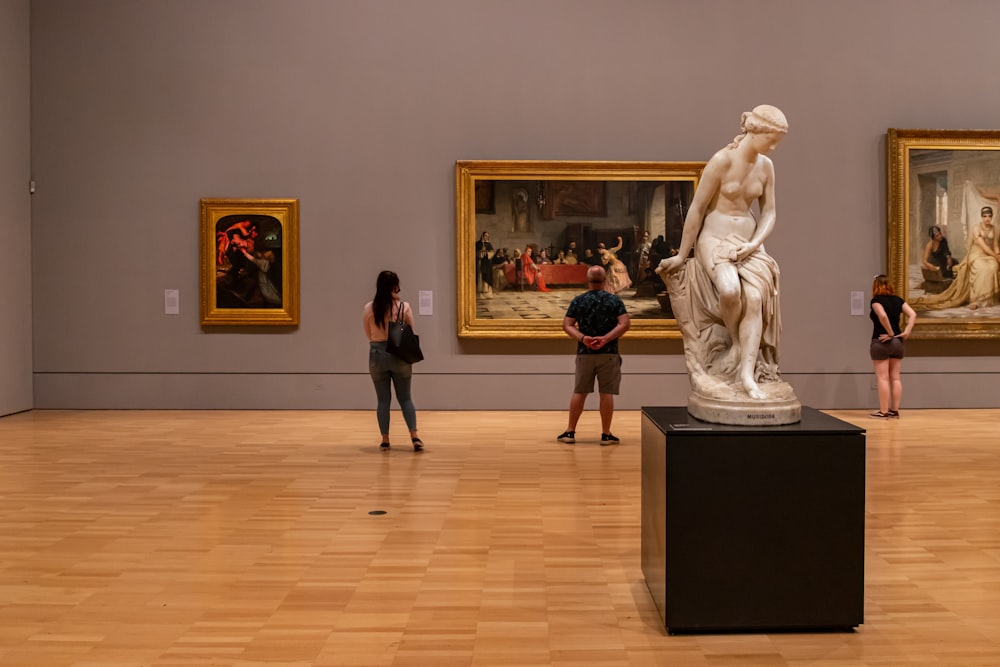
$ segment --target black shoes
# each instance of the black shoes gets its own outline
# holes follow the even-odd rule
[[[413,442],[413,451],[418,452],[424,451],[424,445],[423,441],[419,438],[410,438]],[[389,451],[389,442],[383,442],[378,448],[384,452]]]
[[[414,452],[422,452],[424,449],[424,445],[422,441],[418,438],[411,438],[412,443]],[[384,442],[380,444],[380,450],[383,452],[388,452],[390,449],[390,443]]]
[[[603,446],[620,444],[620,439],[612,434],[608,433],[602,433],[600,443]],[[575,431],[566,431],[556,437],[558,441],[568,444],[575,444]]]

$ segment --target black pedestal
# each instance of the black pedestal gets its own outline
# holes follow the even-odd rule
[[[760,427],[716,425],[698,421],[683,407],[645,407],[642,411],[642,571],[661,617],[669,632],[831,629],[847,630],[863,623],[865,463],[865,430],[804,406],[800,424]]]

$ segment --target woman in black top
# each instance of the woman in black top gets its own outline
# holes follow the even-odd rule
[[[954,272],[952,268],[955,263],[950,252],[948,241],[944,236],[941,227],[934,225],[928,231],[930,239],[925,247],[922,268],[933,270],[939,269],[943,278],[954,278]]]
[[[898,418],[902,389],[900,370],[903,357],[903,342],[910,334],[916,320],[916,312],[900,297],[895,295],[893,288],[886,275],[880,274],[874,278],[872,293],[870,318],[874,324],[870,350],[876,376],[879,400],[879,410],[870,415],[880,419]],[[900,314],[906,314],[906,328],[900,328]]]

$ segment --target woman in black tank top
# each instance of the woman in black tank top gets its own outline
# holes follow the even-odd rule
[[[898,418],[902,392],[901,373],[901,362],[904,356],[903,342],[910,334],[916,320],[916,313],[902,298],[896,295],[886,275],[881,274],[876,276],[873,283],[870,316],[873,323],[873,330],[870,347],[870,354],[876,375],[879,400],[879,410],[870,414],[872,417],[881,419]],[[901,328],[900,319],[903,314],[907,315],[905,328]]]

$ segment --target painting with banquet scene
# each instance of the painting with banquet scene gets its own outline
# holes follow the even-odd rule
[[[918,318],[912,337],[929,339],[994,338],[1000,336],[1000,237],[994,220],[1000,216],[1000,131],[932,130],[889,129],[887,146],[889,171],[888,206],[888,273],[897,293],[916,310]]]
[[[565,336],[560,325],[571,299],[587,289],[587,267],[600,264],[608,273],[606,288],[622,298],[632,319],[631,338],[680,338],[664,285],[654,271],[660,260],[673,254],[679,246],[683,222],[704,164],[699,162],[459,161],[456,165],[458,336],[469,338],[556,338]]]

